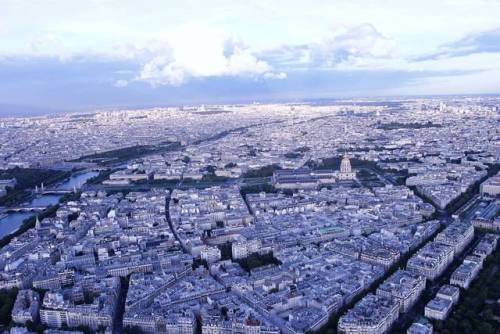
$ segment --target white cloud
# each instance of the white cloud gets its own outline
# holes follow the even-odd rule
[[[396,47],[396,42],[382,35],[373,25],[365,23],[351,28],[334,31],[331,36],[325,38],[323,42],[317,46],[316,52],[323,58],[328,60],[334,57],[344,56],[351,57],[370,57],[377,58],[390,56],[394,51]]]
[[[269,63],[257,58],[252,51],[241,42],[235,40],[222,31],[201,24],[189,23],[159,39],[149,46],[148,58],[136,80],[147,82],[153,85],[180,85],[192,78],[199,78],[229,76],[242,76],[254,78],[283,78],[283,74],[275,73]]]
[[[279,80],[285,79],[287,78],[287,74],[284,72],[276,72],[278,73],[272,72],[268,72],[264,74],[264,78],[273,79],[281,79]]]
[[[129,84],[127,80],[121,80],[123,79],[115,81],[114,86],[120,88],[128,86],[128,84]]]
[[[312,68],[322,69],[329,68],[337,68],[341,66],[348,66],[355,67],[360,66],[364,63],[375,60],[391,58],[397,49],[395,41],[382,35],[373,25],[365,23],[354,27],[341,27],[327,32],[326,36],[318,42],[302,45],[296,45],[290,44],[263,54],[265,58],[269,58],[272,63],[279,64],[284,67],[295,68],[301,67],[309,69]]]

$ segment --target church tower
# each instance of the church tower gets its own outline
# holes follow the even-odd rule
[[[349,158],[348,159],[347,155],[344,155],[341,162],[340,168],[340,172],[343,173],[351,173],[352,170]]]
[[[340,180],[352,180],[356,178],[356,174],[352,170],[352,169],[349,157],[346,155],[344,155],[341,161],[340,170],[338,174],[339,181]]]

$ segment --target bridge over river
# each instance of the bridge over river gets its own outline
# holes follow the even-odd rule
[[[2,208],[4,209],[0,212],[3,214],[3,213],[22,212],[38,212],[42,211],[47,207],[46,205],[42,206],[38,206],[32,205],[34,206],[26,206],[12,207]]]

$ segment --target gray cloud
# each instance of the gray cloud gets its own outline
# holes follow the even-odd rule
[[[500,52],[500,28],[496,29],[468,35],[457,41],[444,45],[435,53],[415,58],[414,61],[421,61],[432,60],[465,56],[478,53],[495,53]]]

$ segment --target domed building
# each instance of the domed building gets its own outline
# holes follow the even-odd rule
[[[356,178],[356,173],[352,171],[350,160],[347,155],[344,155],[342,159],[340,167],[340,171],[338,174],[338,179],[341,180],[352,180]]]

